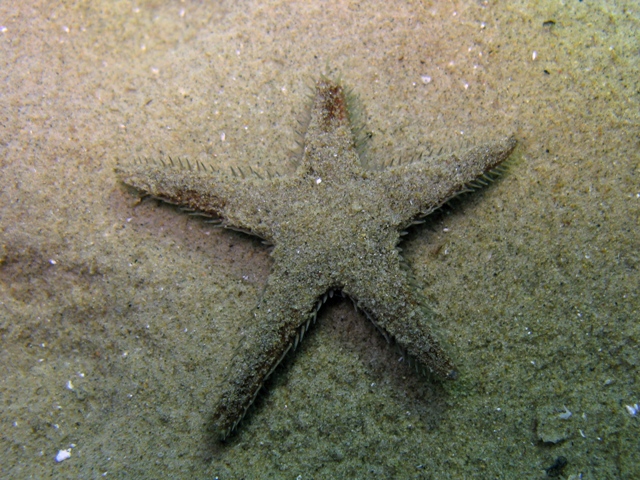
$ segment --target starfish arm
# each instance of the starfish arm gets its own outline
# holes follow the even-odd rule
[[[354,300],[358,308],[362,310],[389,342],[395,342],[404,354],[408,354],[408,361],[412,362],[416,361],[420,367],[426,368],[438,377],[452,380],[457,374],[453,364],[432,333],[428,323],[432,314],[420,300],[414,290],[408,271],[402,268],[402,260],[398,258],[401,254],[397,253],[378,260],[375,267],[368,272],[361,272],[357,280],[345,286],[343,291]]]
[[[268,208],[262,208],[283,179],[278,178],[263,182],[253,178],[241,178],[212,171],[198,164],[197,167],[142,161],[128,164],[121,164],[116,167],[116,172],[124,183],[135,188],[145,194],[162,200],[168,203],[182,206],[222,220],[222,225],[229,228],[241,230],[271,240],[271,231],[268,227]]]
[[[304,138],[304,146],[302,158],[296,173],[301,176],[308,176],[321,181],[334,181],[360,174],[360,162],[356,149],[356,139],[353,134],[349,111],[349,101],[342,85],[323,77],[317,82],[309,116],[309,121]]]
[[[289,351],[296,348],[311,322],[315,322],[317,312],[326,297],[327,287],[320,284],[309,284],[304,273],[300,275],[295,273],[295,269],[284,270],[276,265],[273,272],[269,277],[264,291],[252,314],[250,325],[244,332],[230,366],[213,417],[214,430],[223,441],[236,427],[254,401],[263,384]],[[295,295],[291,294],[295,288]]]
[[[479,179],[496,168],[510,156],[517,143],[514,137],[508,137],[499,142],[478,147],[470,150],[460,157],[453,155],[441,158],[434,162],[423,161],[394,167],[381,171],[377,180],[381,185],[392,209],[399,219],[398,228],[404,228],[415,218],[427,215],[457,195],[469,190],[475,180]]]

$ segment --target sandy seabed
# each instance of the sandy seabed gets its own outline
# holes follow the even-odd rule
[[[544,478],[560,456],[566,458],[562,478],[640,478],[639,405],[640,130],[638,40],[640,9],[636,2],[393,2],[323,2],[29,2],[0,4],[0,167],[0,367],[1,477],[6,478]],[[270,269],[269,250],[255,238],[216,228],[175,208],[144,199],[119,183],[112,169],[120,158],[177,156],[199,160],[217,167],[288,168],[288,155],[313,82],[322,72],[340,76],[362,102],[370,141],[366,161],[406,160],[434,148],[452,150],[514,134],[520,142],[508,173],[488,188],[465,198],[410,233],[402,248],[437,316],[434,327],[461,371],[458,381],[439,383],[417,376],[350,302],[331,300],[297,351],[285,359],[234,436],[221,445],[210,434],[210,418],[217,392]],[[67,450],[70,457],[57,463],[56,455]]]

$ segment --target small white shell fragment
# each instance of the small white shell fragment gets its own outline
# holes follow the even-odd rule
[[[568,410],[566,406],[564,406],[564,412],[560,414],[559,415],[560,418],[566,420],[568,419],[572,416],[572,412]]]
[[[636,416],[640,411],[640,406],[637,404],[633,404],[635,405],[627,405],[625,406],[628,412],[631,416]]]
[[[68,449],[64,450],[59,450],[54,460],[58,463],[70,458],[71,454],[71,449]]]

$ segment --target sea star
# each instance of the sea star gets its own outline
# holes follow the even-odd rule
[[[213,417],[216,432],[223,441],[237,426],[268,377],[291,348],[296,348],[323,302],[337,291],[351,298],[388,340],[394,341],[409,358],[442,378],[454,378],[456,374],[453,364],[430,332],[427,309],[422,305],[398,246],[405,229],[452,198],[488,178],[513,150],[517,142],[512,138],[471,150],[462,156],[450,155],[379,169],[368,168],[360,159],[345,92],[341,84],[323,77],[318,81],[296,172],[291,176],[262,177],[224,174],[198,163],[194,165],[143,161],[119,165],[116,170],[123,182],[148,195],[221,219],[223,226],[241,230],[263,238],[274,245],[272,252],[273,268],[232,359]]]

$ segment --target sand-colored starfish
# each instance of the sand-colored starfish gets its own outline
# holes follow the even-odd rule
[[[274,245],[272,252],[273,267],[263,292],[240,340],[213,415],[217,433],[222,440],[235,429],[268,377],[291,349],[296,347],[327,297],[338,291],[351,298],[384,335],[420,366],[443,378],[455,378],[455,368],[429,330],[429,314],[412,286],[411,276],[397,248],[403,231],[418,219],[424,217],[461,192],[467,191],[488,176],[510,155],[517,142],[512,138],[474,149],[460,156],[449,155],[378,169],[368,168],[360,159],[345,92],[342,85],[323,77],[318,81],[297,169],[293,175],[265,179],[255,176],[223,174],[203,165],[188,166],[165,162],[140,161],[117,166],[117,172],[122,180],[145,194],[219,218],[224,226],[245,231],[263,238]]]

